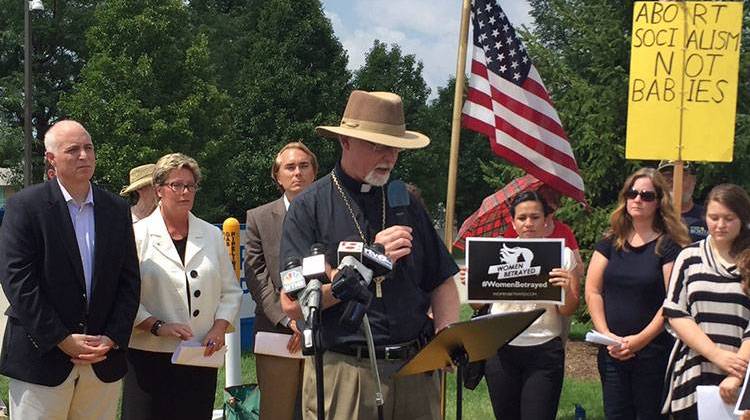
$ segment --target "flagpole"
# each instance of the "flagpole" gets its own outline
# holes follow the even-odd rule
[[[459,44],[457,58],[455,87],[452,122],[451,142],[447,191],[444,241],[447,248],[452,253],[454,215],[455,208],[456,186],[459,147],[460,143],[461,117],[465,79],[466,58],[468,38],[468,30],[471,7],[471,0],[463,0],[460,29]]]

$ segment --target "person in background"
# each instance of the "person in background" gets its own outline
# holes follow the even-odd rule
[[[547,185],[542,185],[537,191],[552,211],[546,216],[546,220],[544,226],[544,237],[551,238],[560,238],[565,240],[565,246],[572,250],[576,262],[575,266],[576,274],[580,279],[584,274],[585,268],[580,253],[578,243],[572,230],[567,224],[555,218],[554,214],[560,206],[562,195],[551,187]],[[513,223],[502,235],[503,237],[510,238],[518,237],[518,234],[514,228]]]
[[[0,281],[10,306],[4,313],[8,316],[0,362],[0,373],[9,378],[10,409],[13,419],[115,419],[122,378],[127,370],[126,351],[138,307],[140,282],[137,257],[127,203],[90,182],[96,167],[95,149],[90,135],[79,122],[63,119],[55,124],[44,134],[45,156],[56,170],[57,178],[24,189],[8,199],[5,220],[0,231]]]
[[[287,143],[277,154],[272,165],[271,177],[283,195],[271,202],[247,211],[246,234],[247,232],[245,271],[250,292],[256,303],[254,334],[260,331],[287,334],[291,336],[286,348],[292,353],[300,350],[300,333],[295,321],[284,314],[279,301],[281,288],[279,250],[283,220],[291,201],[314,181],[318,168],[316,156],[301,142]],[[255,358],[258,383],[262,396],[260,404],[260,417],[280,420],[301,418],[301,389],[304,360],[257,354]]]
[[[667,182],[654,168],[642,168],[628,177],[619,193],[617,206],[610,218],[610,226],[603,239],[596,246],[589,265],[585,287],[585,297],[594,327],[597,331],[616,339],[620,344],[599,348],[597,360],[602,386],[605,415],[607,419],[661,419],[660,400],[669,351],[673,343],[671,336],[665,331],[661,307],[674,261],[681,247],[689,242],[687,231],[674,210]]]
[[[498,351],[496,355],[487,360],[485,367],[485,375],[495,417],[499,419],[518,419],[539,420],[555,418],[562,386],[565,366],[564,362],[565,354],[562,337],[567,322],[565,318],[575,312],[579,303],[579,281],[575,268],[576,260],[571,248],[564,247],[563,268],[553,269],[549,274],[549,283],[564,290],[565,300],[563,304],[515,303],[492,303],[490,313],[504,313],[545,309],[545,313],[520,335]],[[548,217],[552,211],[540,194],[533,191],[527,191],[516,196],[511,204],[510,210],[514,227],[520,238],[545,238],[547,230]]]
[[[119,194],[129,198],[132,204],[131,210],[132,222],[135,223],[151,214],[157,206],[157,196],[152,181],[153,173],[155,168],[155,164],[146,164],[131,169],[129,174],[130,184],[124,187]]]
[[[750,198],[742,187],[731,184],[723,184],[712,188],[706,202],[706,220],[709,233],[708,237],[683,249],[676,259],[663,309],[664,315],[678,339],[672,351],[666,385],[669,390],[662,410],[676,419],[697,419],[696,387],[703,385],[719,386],[719,394],[725,403],[732,404],[736,402],[750,355],[750,299],[747,294],[750,280]]]
[[[171,153],[157,160],[153,175],[153,182],[160,201],[157,210],[134,225],[136,247],[138,252],[142,282],[140,305],[136,316],[128,354],[129,370],[125,379],[122,403],[122,419],[197,419],[206,420],[212,418],[218,369],[214,368],[171,364],[171,356],[182,341],[195,341],[206,347],[204,356],[210,356],[224,346],[225,333],[238,314],[242,294],[221,231],[214,226],[191,214],[202,173],[196,161],[179,153]]]
[[[695,166],[687,162],[684,163],[682,190],[681,209],[681,217],[687,228],[692,241],[695,242],[705,239],[708,235],[705,217],[705,207],[693,201],[693,196],[696,184],[696,173]],[[671,161],[661,160],[658,166],[658,170],[665,178],[673,192],[673,175],[675,162]]]

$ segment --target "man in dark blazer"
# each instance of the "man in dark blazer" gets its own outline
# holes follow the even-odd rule
[[[128,204],[121,199],[90,183],[95,167],[95,152],[90,136],[83,126],[75,121],[65,120],[55,124],[45,135],[46,157],[56,170],[57,178],[24,189],[9,199],[4,222],[0,231],[0,282],[10,305],[0,360],[0,373],[11,378],[9,386],[11,416],[20,419],[114,419],[121,388],[121,379],[126,371],[125,355],[139,303],[140,287],[138,264]]]
[[[279,274],[280,270],[279,252],[282,224],[289,204],[297,195],[314,181],[318,169],[316,157],[302,142],[292,142],[284,146],[277,155],[272,166],[272,178],[283,194],[281,198],[248,211],[246,229],[247,234],[245,272],[252,297],[256,303],[255,334],[260,331],[287,334],[292,334],[287,346],[290,353],[300,350],[300,335],[294,320],[290,320],[281,309],[278,292],[282,286]],[[298,359],[256,354],[256,371],[261,394],[260,418],[283,420],[301,418],[300,401],[301,380],[304,362]]]

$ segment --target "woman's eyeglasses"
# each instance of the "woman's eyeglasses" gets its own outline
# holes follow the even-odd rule
[[[658,196],[655,191],[648,191],[646,190],[638,191],[635,189],[631,189],[624,194],[625,198],[630,199],[634,199],[639,196],[645,202],[651,202],[656,200]]]
[[[198,190],[199,186],[196,184],[171,183],[170,183],[166,184],[162,184],[170,188],[173,192],[177,193],[181,193],[185,191],[192,193]]]

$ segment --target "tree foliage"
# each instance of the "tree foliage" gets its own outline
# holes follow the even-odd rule
[[[115,191],[125,184],[129,169],[137,165],[155,161],[163,154],[178,151],[194,157],[203,164],[209,200],[219,202],[221,186],[220,165],[225,155],[223,151],[231,123],[228,96],[217,87],[213,80],[213,66],[209,59],[207,36],[193,33],[185,23],[188,19],[188,10],[180,0],[109,0],[96,8],[96,23],[87,31],[87,43],[91,56],[81,72],[80,79],[71,93],[63,96],[60,102],[67,114],[83,123],[89,131],[97,147],[97,180]],[[198,210],[206,211],[209,206],[202,206],[199,199]],[[219,207],[211,211],[223,210]]]
[[[78,79],[78,75],[88,56],[88,51],[84,39],[86,30],[94,20],[93,11],[98,1],[72,0],[59,2],[45,2],[45,10],[31,12],[32,44],[33,55],[31,70],[33,91],[32,118],[33,134],[33,177],[35,181],[41,180],[43,175],[43,136],[51,124],[63,115],[58,105],[61,94],[70,91]],[[12,167],[20,173],[23,147],[24,105],[24,10],[25,1],[11,0],[0,0],[0,121],[0,167]]]

